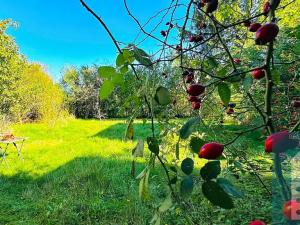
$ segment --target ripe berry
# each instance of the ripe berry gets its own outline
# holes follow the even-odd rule
[[[195,40],[195,36],[190,36],[189,38],[189,42],[194,42]]]
[[[256,32],[261,26],[261,24],[259,23],[254,23],[249,26],[249,31],[252,32]]]
[[[190,102],[201,102],[200,98],[199,98],[196,96],[189,96],[188,99]]]
[[[171,28],[175,27],[174,26],[172,23],[168,22],[165,24]]]
[[[245,27],[249,27],[251,25],[251,21],[249,20],[247,20],[243,22],[243,24]]]
[[[212,142],[211,142],[204,145],[200,148],[199,154],[199,158],[210,159],[215,159],[222,155],[223,149],[224,151],[224,146],[218,143]]]
[[[241,62],[241,60],[237,58],[235,58],[234,61],[235,64],[240,64]]]
[[[226,112],[228,115],[232,115],[234,113],[234,109],[232,108],[229,108],[229,110],[228,108]]]
[[[177,51],[181,51],[182,49],[180,45],[177,45],[176,48]]]
[[[283,213],[287,219],[291,220],[295,219],[299,217],[297,213],[298,210],[300,210],[300,203],[299,203],[295,200],[291,200],[289,201],[288,201],[284,204],[283,209]]]
[[[250,222],[249,225],[267,225],[262,221],[260,220],[257,220]]]
[[[189,37],[189,42],[193,42],[197,43],[202,41],[204,39],[202,35],[195,35],[197,36],[193,36]]]
[[[192,102],[192,107],[194,110],[198,110],[199,109],[201,105],[200,102]]]
[[[298,108],[300,107],[300,101],[298,100],[294,100],[292,103],[293,107]]]
[[[265,71],[262,69],[256,69],[252,71],[252,75],[253,79],[260,79],[264,77],[265,77]]]
[[[166,37],[167,33],[166,31],[162,31],[160,32],[163,37]]]
[[[270,10],[270,2],[265,2],[265,4],[263,6],[263,12],[266,16],[269,12]]]
[[[257,43],[255,44],[261,45],[265,44],[269,42],[274,41],[279,32],[279,27],[274,23],[268,23],[264,25],[263,25],[257,30],[255,35],[256,37],[255,42]]]
[[[294,148],[298,146],[299,142],[295,139],[290,138],[290,133],[286,130],[287,131],[283,131],[275,133],[267,137],[267,138],[265,141],[265,151],[266,153],[275,152],[285,152],[286,150]]]
[[[205,88],[205,87],[199,84],[193,84],[189,86],[187,90],[187,93],[193,96],[198,96],[202,94],[203,92],[204,94]]]
[[[215,11],[216,9],[217,11],[218,5],[218,0],[210,0],[207,4],[206,9],[206,13],[211,13]]]
[[[194,79],[194,74],[193,73],[189,73],[186,77],[185,79],[186,83],[191,83]]]

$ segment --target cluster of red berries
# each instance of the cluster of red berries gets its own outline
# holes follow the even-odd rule
[[[166,37],[168,32],[168,31],[163,30],[160,32],[163,37]],[[170,27],[168,28],[171,29],[175,26],[171,23],[169,22],[168,22],[165,24]]]
[[[187,70],[183,72],[183,76],[185,80],[185,82],[190,84],[190,85],[187,90],[188,95],[189,93],[188,102],[189,100],[192,104],[192,108],[195,110],[201,109],[200,108],[201,104],[201,100],[200,96],[204,93],[205,89],[205,87],[199,84],[195,83],[194,79],[194,75],[193,71]]]

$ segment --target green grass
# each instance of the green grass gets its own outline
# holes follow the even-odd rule
[[[126,126],[123,120],[107,120],[103,121],[89,120],[69,120],[53,127],[45,124],[30,124],[13,126],[16,135],[24,136],[29,138],[24,145],[23,152],[24,161],[19,160],[14,149],[10,148],[7,157],[7,166],[0,164],[0,224],[24,224],[28,225],[43,224],[110,224],[114,225],[131,224],[141,225],[149,223],[158,204],[163,201],[167,193],[164,174],[158,164],[152,173],[150,179],[152,202],[142,203],[138,197],[138,181],[130,177],[131,161],[131,150],[136,143],[122,141]],[[200,193],[200,185],[196,186],[193,198],[193,210],[189,209],[193,221],[197,224],[248,224],[250,220],[257,218],[265,218],[266,222],[270,222],[271,203],[255,177],[246,174],[234,182],[245,192],[246,198],[239,200],[235,200],[236,209],[226,211],[213,206],[206,201]],[[162,224],[186,224],[181,212],[176,206],[164,215]],[[135,139],[147,137],[150,133],[150,124],[137,123],[135,127]],[[252,145],[262,149],[251,135],[246,137]],[[136,170],[141,171],[144,167],[143,160],[139,160]],[[270,185],[270,177],[265,176],[265,180]],[[197,163],[204,164],[197,159]]]

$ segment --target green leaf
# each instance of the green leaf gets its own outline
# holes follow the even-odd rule
[[[116,61],[116,66],[119,67],[123,66],[124,65],[126,61],[122,53],[121,53],[119,54],[118,55]]]
[[[253,78],[250,76],[248,76],[244,78],[243,82],[243,86],[246,92],[248,92],[250,90],[251,86],[253,83]]]
[[[165,212],[172,207],[173,203],[172,202],[172,198],[170,193],[167,198],[163,201],[158,210],[160,213],[164,213]]]
[[[147,142],[149,150],[153,153],[157,155],[159,152],[159,147],[158,140],[154,137],[147,137]]]
[[[166,105],[170,104],[172,100],[171,97],[170,93],[168,89],[164,87],[158,87],[156,90],[155,96],[154,98],[157,103],[164,106],[165,105]]]
[[[115,74],[114,74],[112,78],[112,82],[116,85],[120,85],[124,84],[124,78],[123,74],[117,73]]]
[[[133,63],[135,59],[134,56],[134,52],[128,49],[124,49],[123,52],[123,56],[127,63],[129,64]]]
[[[212,57],[208,57],[208,64],[209,64],[211,68],[217,68],[218,66],[218,62]]]
[[[200,149],[206,142],[200,138],[198,137],[192,137],[190,141],[190,147],[193,152],[197,154],[198,154]]]
[[[234,207],[233,202],[230,196],[214,181],[207,181],[202,184],[202,191],[205,197],[213,204],[221,207],[225,209],[231,209]]]
[[[225,67],[221,69],[216,72],[219,77],[225,77],[227,73],[227,69]]]
[[[185,139],[186,139],[190,136],[193,131],[195,125],[199,124],[200,120],[200,118],[199,117],[196,117],[189,119],[181,128],[179,131],[180,138]]]
[[[134,47],[133,50],[135,59],[140,63],[145,66],[150,67],[152,67],[152,62],[149,55],[143,50],[136,47]]]
[[[123,74],[127,73],[129,69],[128,70],[128,65],[125,65],[120,68],[120,72]]]
[[[186,176],[188,177],[184,177],[182,181],[181,180],[180,191],[182,196],[187,196],[191,194],[193,190],[194,185],[193,178],[190,176]]]
[[[105,80],[102,85],[99,92],[99,95],[102,100],[107,99],[112,93],[114,89],[114,83],[110,80]]]
[[[194,167],[194,163],[193,159],[189,158],[185,158],[182,162],[181,165],[181,169],[186,175],[190,175],[193,171]]]
[[[229,181],[224,178],[218,178],[217,181],[218,185],[223,188],[224,191],[228,194],[233,197],[240,198],[244,197],[244,194],[240,191],[235,188]]]
[[[98,68],[98,73],[100,77],[105,78],[111,78],[116,72],[115,68],[110,66],[102,66]]]
[[[205,180],[210,180],[216,178],[220,174],[221,170],[220,161],[211,161],[207,163],[201,168],[200,173],[201,177]]]
[[[139,185],[139,196],[141,200],[148,200],[150,199],[149,188],[149,180],[150,170],[148,169],[145,174],[141,179]]]
[[[281,78],[281,76],[280,71],[279,71],[275,69],[271,71],[272,77],[272,79],[276,85],[280,84]]]
[[[221,99],[224,105],[228,105],[229,102],[231,97],[231,91],[229,87],[226,83],[220,83],[218,86],[218,92]]]

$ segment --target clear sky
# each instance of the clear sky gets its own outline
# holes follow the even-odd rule
[[[90,65],[94,63],[101,64],[106,63],[113,64],[116,54],[116,50],[111,41],[103,29],[93,17],[83,8],[78,0],[0,0],[0,19],[5,19],[10,18],[14,21],[18,22],[19,26],[17,29],[11,28],[8,32],[13,35],[22,53],[28,57],[30,61],[40,62],[46,66],[50,74],[57,80],[59,79],[61,70],[67,65]],[[85,0],[106,22],[119,41],[127,42],[132,42],[138,32],[138,27],[127,14],[122,0]],[[144,23],[151,16],[164,7],[167,7],[170,1],[160,0],[128,0],[128,4],[134,14]],[[144,43],[143,48],[149,52],[153,47],[154,42],[150,41]],[[147,28],[151,31],[151,23]],[[158,29],[156,33],[160,33]]]

